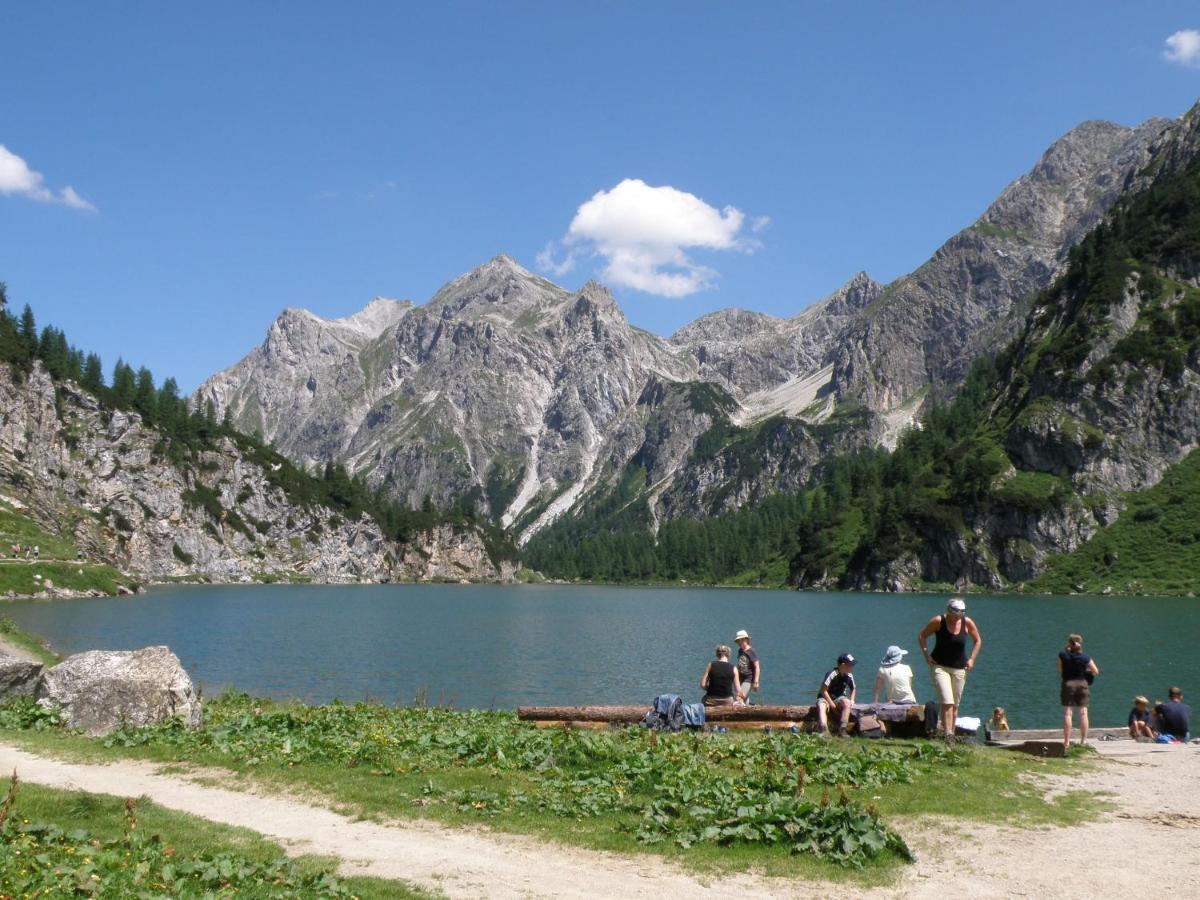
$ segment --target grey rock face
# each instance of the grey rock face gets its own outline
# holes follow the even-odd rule
[[[0,653],[0,700],[13,697],[34,697],[44,666],[40,663]]]
[[[187,727],[198,727],[201,722],[201,707],[191,680],[175,655],[165,645],[133,651],[90,651],[74,655],[46,671],[37,692],[38,702],[59,708],[66,726],[83,730],[91,736],[105,735],[125,725],[140,727],[157,724],[178,716]]]
[[[265,468],[227,439],[186,466],[177,465],[157,450],[160,435],[136,414],[102,410],[94,397],[70,384],[54,385],[41,367],[17,381],[6,367],[0,367],[0,482],[25,505],[27,514],[46,529],[70,534],[88,556],[145,579],[192,575],[223,583],[298,576],[324,582],[376,582],[450,579],[510,580],[516,564],[492,561],[477,530],[442,527],[416,536],[410,546],[389,540],[370,516],[348,519],[317,505],[296,506]],[[216,497],[216,506],[202,502],[201,493]]]
[[[1029,174],[1012,183],[975,223],[949,240],[922,267],[890,284],[875,304],[842,336],[834,363],[833,385],[839,397],[857,399],[877,411],[893,409],[929,386],[944,387],[960,383],[971,361],[986,348],[1002,345],[1021,321],[1023,299],[1048,286],[1064,265],[1067,253],[1099,220],[1150,159],[1153,149],[1171,123],[1152,119],[1135,130],[1096,120],[1078,126],[1050,147]]]

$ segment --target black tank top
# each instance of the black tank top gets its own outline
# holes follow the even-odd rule
[[[931,656],[936,663],[946,668],[965,669],[968,658],[967,649],[967,631],[964,617],[958,634],[952,634],[947,627],[947,617],[943,615],[941,619],[941,624],[935,636],[935,644]]]
[[[710,664],[709,678],[706,697],[720,699],[733,697],[734,691],[734,666],[727,661],[715,660]]]

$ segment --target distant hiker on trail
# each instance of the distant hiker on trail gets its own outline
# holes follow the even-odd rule
[[[749,703],[749,694],[760,690],[761,665],[758,655],[751,645],[749,634],[744,630],[739,630],[735,636],[735,642],[738,647],[738,655],[737,666],[739,681],[739,695],[743,702]]]
[[[1168,702],[1156,704],[1154,718],[1156,730],[1160,739],[1164,736],[1186,742],[1190,740],[1190,718],[1191,710],[1189,705],[1183,702],[1183,696],[1182,689],[1178,687],[1170,687],[1168,694]]]
[[[917,704],[912,685],[913,673],[911,668],[901,660],[909,652],[894,644],[887,648],[884,656],[881,660],[875,684],[874,703],[878,703],[882,692],[887,703],[908,704]]]
[[[850,653],[839,655],[837,667],[827,673],[822,683],[818,698],[818,722],[821,733],[828,734],[830,730],[828,719],[829,711],[834,710],[839,713],[838,736],[845,736],[848,729],[849,719],[856,695],[856,685],[853,673],[856,660]]]
[[[1131,738],[1138,741],[1153,741],[1158,737],[1151,724],[1152,714],[1149,708],[1149,701],[1144,695],[1138,695],[1133,700],[1133,707],[1129,713],[1128,724]]]
[[[730,705],[740,701],[738,670],[729,662],[730,648],[725,645],[718,645],[714,651],[715,659],[709,663],[700,681],[700,686],[706,690],[703,700],[705,706]]]
[[[948,737],[953,736],[960,703],[967,674],[973,667],[982,646],[982,638],[974,622],[966,616],[965,600],[953,597],[949,602],[945,614],[933,617],[919,634],[918,643],[931,669],[931,674],[940,710],[940,731]],[[936,634],[934,649],[931,653],[927,648],[927,639]],[[968,655],[967,638],[973,640],[973,648]]]
[[[33,549],[33,555],[34,559],[40,558],[40,546],[35,545]]]
[[[1069,749],[1072,726],[1072,710],[1079,710],[1080,732],[1080,743],[1085,745],[1088,731],[1088,706],[1090,698],[1090,685],[1100,671],[1091,657],[1083,653],[1083,640],[1080,634],[1069,634],[1065,648],[1058,655],[1058,666],[1062,679],[1060,698],[1063,709],[1064,749]]]

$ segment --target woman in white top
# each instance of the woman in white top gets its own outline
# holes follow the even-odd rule
[[[895,645],[888,647],[885,655],[881,661],[875,685],[874,703],[879,703],[881,691],[885,694],[885,702],[903,704],[917,704],[912,685],[913,674],[912,669],[900,660],[908,652]]]

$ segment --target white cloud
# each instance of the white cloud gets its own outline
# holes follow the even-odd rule
[[[22,196],[39,202],[60,204],[76,210],[93,213],[97,211],[95,206],[81,196],[71,187],[67,186],[57,192],[45,186],[43,175],[31,169],[23,159],[0,144],[0,195],[12,194]]]
[[[1163,52],[1163,56],[1167,61],[1187,66],[1200,67],[1200,31],[1193,29],[1176,31],[1166,39],[1166,48]]]
[[[651,186],[638,179],[625,179],[609,191],[600,191],[579,207],[562,241],[549,243],[537,257],[538,267],[559,276],[573,269],[581,256],[598,255],[606,261],[600,276],[609,283],[667,297],[681,297],[711,287],[719,273],[694,261],[687,252],[694,249],[751,252],[759,246],[756,241],[740,236],[746,216],[730,205],[718,210],[694,195],[669,186]],[[755,220],[756,231],[765,226],[765,217]],[[566,255],[558,262],[554,256],[564,250]]]
[[[763,215],[755,218],[753,220],[750,227],[752,232],[756,233],[760,233],[767,229],[771,224],[772,221],[770,216]]]

